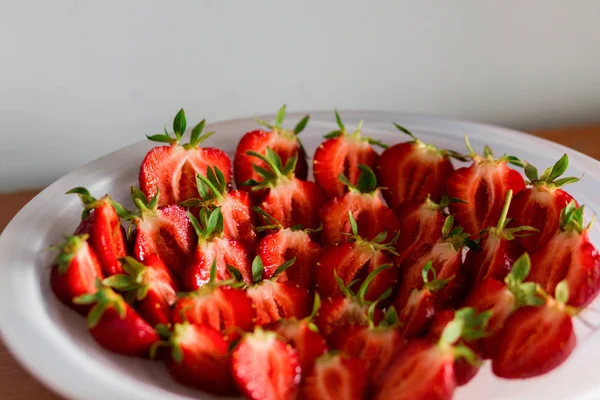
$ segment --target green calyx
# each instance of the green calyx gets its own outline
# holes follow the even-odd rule
[[[334,271],[334,276],[342,293],[345,297],[355,299],[362,305],[368,305],[372,306],[388,298],[392,293],[392,289],[391,287],[385,292],[374,302],[368,302],[365,298],[369,286],[375,277],[384,270],[393,267],[393,264],[383,264],[372,271],[363,282],[355,294],[351,288],[358,281],[354,280],[345,285],[342,279],[338,276],[336,271]]]
[[[190,221],[198,237],[198,241],[209,241],[216,237],[222,236],[223,230],[223,216],[220,207],[217,207],[212,210],[205,208],[201,209],[199,213],[199,220],[190,212],[187,213]]]
[[[449,198],[445,193],[439,203],[433,202],[428,194],[424,202],[426,207],[432,211],[438,211],[443,212],[450,204],[461,203],[467,203],[463,200],[458,198]]]
[[[370,241],[359,235],[357,223],[352,214],[352,211],[348,211],[348,217],[351,228],[351,234],[345,234],[350,237],[346,241],[354,243],[359,247],[367,247],[374,253],[382,251],[395,255],[399,255],[396,251],[395,245],[400,235],[399,231],[396,236],[389,241],[384,243],[384,240],[388,237],[388,232],[386,231],[381,232]]]
[[[253,226],[253,229],[257,232],[262,232],[274,230],[285,230],[287,229],[293,232],[298,231],[302,231],[308,234],[318,232],[322,230],[322,224],[317,228],[304,228],[301,224],[292,226],[288,228],[284,228],[278,220],[259,207],[253,206],[252,210],[256,213],[262,218],[266,225],[257,226]]]
[[[524,161],[524,171],[526,176],[529,180],[528,184],[535,186],[544,186],[550,188],[558,188],[568,184],[577,182],[582,178],[572,177],[559,178],[566,172],[569,164],[569,160],[567,154],[564,154],[553,166],[546,169],[541,176],[538,175],[538,171],[536,167]]]
[[[196,182],[199,198],[194,198],[183,201],[180,205],[187,208],[194,207],[206,207],[212,205],[220,205],[228,192],[228,184],[222,171],[217,166],[209,167],[207,169],[206,176],[200,174],[196,175]]]
[[[585,228],[583,222],[584,206],[578,206],[575,200],[571,200],[561,211],[560,220],[560,229],[565,232],[578,232],[576,233],[581,234],[585,231],[589,230],[594,221],[593,219]]]
[[[360,174],[356,185],[352,184],[346,176],[342,173],[337,177],[344,185],[348,187],[351,192],[375,195],[378,189],[377,184],[377,179],[375,174],[371,168],[364,164],[360,164],[357,166],[360,171]]]
[[[288,182],[294,179],[294,173],[298,157],[298,153],[294,154],[283,166],[280,156],[273,150],[268,146],[264,155],[253,151],[247,151],[246,154],[257,158],[261,160],[266,164],[268,168],[264,168],[253,163],[253,168],[263,180],[259,182],[252,179],[241,184],[244,186],[252,186],[252,190],[255,191],[270,187],[275,187],[282,182]]]
[[[378,146],[385,149],[389,147],[385,144],[377,140],[370,137],[363,136],[361,133],[362,126],[365,120],[360,120],[354,132],[348,133],[337,110],[334,110],[337,125],[339,129],[333,131],[325,135],[324,134],[324,138],[329,139],[343,136],[348,138],[352,140],[369,142],[369,144]]]
[[[98,278],[96,282],[97,292],[94,294],[84,294],[73,299],[73,303],[80,305],[87,305],[94,304],[88,315],[88,325],[91,329],[97,325],[105,311],[109,309],[115,310],[121,319],[125,319],[126,315],[127,307],[125,300],[112,289],[102,284]]]
[[[456,159],[460,161],[468,161],[468,157],[465,156],[453,150],[444,149],[440,149],[432,144],[425,143],[419,140],[411,131],[393,121],[393,124],[398,130],[407,135],[412,139],[411,143],[413,143],[419,147],[433,153],[438,154],[445,158],[452,158]]]
[[[251,269],[252,273],[252,280],[254,285],[258,284],[263,281],[264,271],[264,265],[261,257],[257,255],[254,259],[252,263]],[[291,259],[286,261],[277,268],[270,279],[271,281],[275,281],[279,275],[280,275],[293,265],[297,259],[294,257]]]
[[[60,251],[54,261],[54,262],[58,269],[58,273],[62,275],[66,273],[73,259],[77,254],[81,247],[85,245],[89,236],[88,234],[83,234],[79,235],[67,236],[61,244],[54,246],[52,246],[48,249]]]
[[[502,211],[496,227],[488,228],[484,230],[498,237],[502,237],[508,240],[512,240],[517,237],[523,237],[533,235],[540,230],[530,226],[523,226],[512,228],[507,228],[508,223],[512,220],[507,217],[512,197],[514,191],[510,190],[507,193]]]
[[[454,221],[454,215],[449,215],[445,220],[444,224],[442,228],[442,236],[445,241],[452,244],[452,245],[456,251],[460,251],[464,246],[474,250],[479,249],[479,245],[476,242],[469,238],[469,234],[464,232],[463,228],[459,226],[455,226]]]
[[[510,273],[505,277],[504,282],[507,288],[513,295],[515,299],[515,307],[532,306],[540,306],[544,304],[545,300],[539,296],[539,286],[534,282],[525,282],[525,280],[529,274],[531,267],[531,261],[528,254],[524,253],[514,262]]]
[[[277,112],[274,124],[271,124],[267,122],[257,118],[255,118],[256,122],[260,125],[270,129],[274,132],[295,140],[299,140],[296,136],[302,132],[305,128],[309,120],[310,116],[308,115],[304,116],[291,131],[288,130],[283,127],[283,123],[285,119],[287,106],[284,104]]]
[[[151,286],[151,283],[148,277],[149,268],[132,257],[127,256],[120,259],[120,261],[126,274],[119,274],[108,277],[103,280],[102,283],[107,286],[122,292],[128,292],[131,296],[131,300],[141,301],[145,298]]]
[[[158,188],[156,195],[152,199],[148,199],[142,191],[136,187],[131,186],[131,190],[132,200],[138,211],[136,214],[131,214],[125,218],[128,219],[143,218],[146,216],[150,216],[155,214],[158,208],[158,202],[160,194]]]
[[[76,187],[69,190],[64,194],[77,194],[81,201],[84,207],[82,214],[81,219],[84,220],[90,215],[91,211],[97,208],[106,203],[111,204],[115,211],[120,218],[124,218],[130,215],[130,212],[124,208],[121,204],[115,201],[109,196],[107,195],[99,199],[94,198],[89,192],[86,188],[80,187]]]
[[[445,326],[437,346],[451,350],[456,358],[463,358],[473,365],[479,364],[479,360],[476,354],[468,347],[464,345],[457,345],[457,342],[462,339],[468,342],[476,340],[487,336],[487,325],[491,316],[491,311],[477,313],[475,309],[470,307],[466,307],[456,311],[454,319]]]
[[[185,113],[183,109],[181,109],[176,115],[173,122],[173,136],[170,135],[165,126],[164,134],[159,134],[146,137],[152,141],[174,145],[178,145],[180,142],[186,130],[187,124]],[[183,146],[186,150],[189,149],[195,148],[208,138],[214,134],[214,132],[202,133],[204,129],[206,121],[204,119],[192,129],[189,143]]]
[[[469,152],[469,158],[477,163],[487,163],[495,165],[499,163],[506,163],[523,168],[524,164],[521,160],[514,156],[505,154],[498,158],[495,158],[494,154],[491,148],[487,145],[484,146],[483,153],[480,155],[476,153],[470,143],[467,135],[465,135],[465,140],[466,146]]]
[[[422,277],[424,284],[423,288],[431,292],[435,292],[440,290],[444,288],[455,276],[445,279],[437,279],[437,272],[433,266],[432,261],[428,261],[425,265],[422,270]]]

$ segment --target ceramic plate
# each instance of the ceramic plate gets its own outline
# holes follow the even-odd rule
[[[0,236],[0,329],[4,342],[21,364],[53,390],[70,399],[102,400],[110,398],[145,399],[213,399],[208,395],[182,386],[171,380],[163,363],[123,357],[106,352],[96,344],[88,333],[84,319],[58,302],[51,293],[49,285],[49,265],[54,254],[43,250],[49,246],[60,242],[62,235],[73,232],[80,218],[81,207],[77,196],[63,194],[74,186],[86,186],[96,198],[108,193],[131,208],[129,187],[136,184],[139,165],[144,155],[154,145],[148,141],[143,141],[103,157],[68,174],[45,189],[20,211]],[[568,191],[581,203],[586,205],[586,221],[590,219],[594,211],[600,210],[600,163],[589,157],[559,145],[515,131],[493,126],[433,117],[400,113],[351,111],[341,113],[347,127],[355,126],[360,119],[365,119],[363,132],[390,145],[408,139],[390,124],[395,121],[407,127],[425,142],[465,152],[464,135],[468,134],[475,151],[481,151],[484,144],[489,144],[498,155],[505,152],[526,160],[542,169],[551,165],[566,152],[570,157],[569,176],[584,176],[581,182],[568,187]],[[588,400],[600,398],[600,382],[597,371],[600,364],[600,335],[592,335],[584,325],[577,321],[578,345],[570,359],[556,370],[542,377],[520,381],[508,381],[495,378],[487,364],[467,386],[457,389],[455,400],[543,399]],[[232,156],[238,141],[243,133],[257,126],[252,117],[214,124],[208,128],[217,132],[205,145],[223,148]],[[301,136],[309,154],[313,154],[323,135],[336,127],[332,112],[311,114],[311,121]],[[600,246],[600,224],[595,224],[590,231],[591,241]],[[286,123],[292,126],[304,114],[291,114]],[[582,315],[593,321],[594,313],[588,311]]]

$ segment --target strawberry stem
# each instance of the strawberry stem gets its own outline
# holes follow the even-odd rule
[[[496,229],[497,233],[500,235],[506,224],[506,218],[509,210],[513,192],[512,190],[508,190],[503,207]]]

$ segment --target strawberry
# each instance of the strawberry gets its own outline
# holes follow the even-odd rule
[[[265,192],[260,202],[259,207],[278,221],[285,228],[300,225],[304,228],[309,228],[313,229],[319,226],[319,211],[325,200],[325,195],[316,183],[298,179],[293,175],[297,159],[294,154],[284,165],[281,159],[273,149],[267,147],[266,156],[249,150],[248,154],[264,162],[266,167],[255,166],[256,171],[263,179],[259,183],[255,180],[248,182],[254,192]]]
[[[88,236],[87,234],[66,237],[64,242],[57,246],[53,247],[60,252],[54,261],[53,267],[51,271],[50,280],[51,289],[60,301],[66,305],[85,315],[89,311],[89,307],[80,306],[73,302],[73,299],[81,295],[96,293],[97,289],[95,285],[96,279],[103,279],[103,274],[99,262],[94,252],[87,242]]]
[[[455,215],[456,220],[461,227],[473,237],[477,237],[484,228],[495,225],[500,217],[508,190],[512,190],[515,195],[525,188],[523,177],[515,170],[509,168],[508,164],[524,166],[516,157],[505,155],[496,159],[488,146],[484,147],[483,155],[476,154],[466,137],[466,141],[473,163],[468,167],[460,168],[454,171],[446,181],[446,189],[449,197],[463,199],[465,203],[454,203],[449,205],[450,212]]]
[[[313,170],[315,181],[324,191],[328,198],[342,197],[349,189],[337,178],[341,175],[345,176],[352,185],[357,185],[360,173],[358,165],[365,165],[374,170],[379,156],[371,145],[373,144],[384,148],[388,148],[384,144],[371,138],[361,135],[360,131],[364,121],[360,121],[355,131],[349,135],[337,111],[334,112],[339,129],[324,136],[326,140],[320,144],[314,155]]]
[[[192,259],[183,276],[183,285],[186,290],[194,290],[208,283],[210,279],[212,263],[216,263],[216,280],[227,280],[232,278],[228,265],[235,267],[241,274],[244,282],[251,282],[251,274],[248,254],[244,246],[235,240],[224,237],[224,220],[220,208],[216,208],[211,211],[203,208],[200,212],[200,221],[189,212],[189,218],[198,238],[198,242]]]
[[[149,357],[151,348],[159,341],[160,337],[153,327],[146,322],[122,297],[110,288],[99,283],[95,294],[84,294],[75,298],[73,303],[84,305],[93,305],[87,317],[90,333],[96,342],[109,351],[128,356]]]
[[[158,206],[165,206],[180,203],[196,196],[196,174],[205,175],[209,166],[217,166],[224,174],[227,182],[231,182],[231,161],[225,152],[217,148],[199,147],[201,143],[211,136],[214,132],[201,134],[205,126],[205,120],[203,120],[192,129],[189,143],[181,146],[180,142],[186,129],[186,117],[182,108],[174,118],[173,127],[174,137],[170,136],[166,129],[164,134],[147,136],[149,140],[156,142],[167,143],[168,145],[154,147],[146,155],[140,166],[139,180],[140,188],[147,198],[154,198],[160,191]]]
[[[189,322],[193,324],[209,326],[219,331],[225,336],[225,340],[229,342],[239,338],[239,331],[250,331],[254,326],[254,321],[256,314],[250,299],[240,287],[240,283],[231,280],[225,281],[216,281],[217,269],[217,264],[215,259],[211,267],[209,281],[200,288],[192,292],[180,294],[180,298],[176,301],[174,313],[174,322]]]
[[[561,186],[579,181],[579,178],[569,177],[558,179],[566,170],[568,166],[568,157],[565,153],[552,167],[547,169],[540,177],[534,166],[525,162],[525,174],[531,186],[526,188],[515,196],[509,215],[515,225],[530,225],[539,231],[535,234],[520,238],[520,242],[528,252],[532,252],[546,244],[554,235],[559,228],[561,210],[574,200],[571,195],[563,190]]]
[[[499,336],[498,347],[492,362],[492,371],[497,376],[508,379],[524,379],[539,376],[554,370],[566,360],[573,350],[576,344],[576,338],[573,328],[572,317],[577,312],[574,308],[567,306],[569,293],[567,282],[563,280],[556,288],[556,299],[546,295],[546,303],[540,307],[532,306],[520,308],[507,319]]]
[[[314,400],[361,400],[365,398],[367,386],[365,370],[365,363],[362,359],[349,358],[337,353],[330,353],[322,356],[317,359],[314,369],[305,378],[301,390],[302,398]]]
[[[452,278],[446,279],[437,279],[437,275],[431,260],[425,264],[422,270],[423,287],[420,289],[415,289],[411,292],[406,304],[400,311],[399,319],[400,323],[400,332],[404,338],[409,338],[418,336],[424,333],[435,314],[435,310],[433,298],[436,292],[444,288]],[[431,274],[433,279],[429,279]]]
[[[158,207],[159,192],[149,201],[139,189],[131,187],[133,201],[138,209],[137,215],[130,216],[136,228],[136,233],[133,248],[133,252],[136,259],[142,262],[151,255],[156,254],[164,261],[171,271],[178,275],[182,274],[185,269],[192,254],[195,242],[194,233],[185,209],[177,205],[170,205],[162,207]]]
[[[465,262],[464,269],[472,285],[476,286],[489,277],[502,281],[510,269],[515,260],[524,252],[518,240],[513,239],[533,233],[536,229],[529,226],[523,226],[511,228],[506,228],[509,221],[506,217],[510,207],[512,196],[512,190],[508,190],[503,209],[500,217],[495,227],[489,227],[484,230],[479,241],[479,248],[468,252]]]
[[[309,119],[308,115],[304,116],[291,131],[282,127],[285,117],[286,107],[285,103],[276,114],[274,126],[257,118],[255,122],[270,130],[259,129],[248,132],[241,138],[238,144],[233,161],[235,173],[235,182],[240,189],[246,190],[244,183],[254,180],[258,180],[262,177],[256,170],[254,165],[266,169],[267,164],[250,156],[248,151],[266,155],[267,148],[271,148],[279,157],[284,165],[294,156],[297,160],[294,170],[294,175],[299,179],[305,180],[308,175],[308,165],[306,161],[306,154],[298,135],[304,130]]]
[[[114,275],[105,279],[104,284],[120,291],[128,292],[130,300],[137,302],[135,306],[141,316],[153,326],[160,324],[170,326],[172,319],[172,313],[171,308],[177,300],[177,284],[171,272],[157,255],[150,255],[143,264],[128,256],[122,259],[123,268],[126,274]]]
[[[169,344],[171,348],[171,355],[167,363],[171,377],[184,384],[216,395],[233,396],[237,393],[231,369],[231,357],[228,351],[228,344],[217,330],[208,326],[183,323],[174,325],[173,333],[169,336]]]
[[[318,294],[315,294],[312,313],[307,317],[302,319],[292,318],[280,320],[265,326],[267,330],[275,332],[279,335],[281,339],[289,343],[296,349],[303,374],[308,373],[313,367],[315,361],[318,357],[327,352],[327,345],[324,339],[319,332],[315,324],[312,322],[320,308],[320,299]]]
[[[387,241],[391,240],[397,234],[400,223],[392,211],[384,205],[377,185],[377,181],[374,173],[368,166],[361,164],[357,167],[361,172],[357,184],[352,184],[343,174],[338,177],[350,190],[344,195],[330,200],[324,204],[320,211],[320,216],[323,226],[321,240],[324,245],[345,241],[345,234],[352,233],[350,222],[345,218],[351,212],[356,222],[360,236],[368,240],[372,240],[383,231],[388,231]]]
[[[319,311],[316,317],[316,324],[323,335],[327,339],[336,329],[356,325],[369,325],[370,321],[375,324],[379,323],[383,317],[381,309],[377,308],[377,304],[386,299],[391,295],[391,287],[387,291],[374,302],[366,300],[365,296],[371,282],[376,278],[379,273],[388,268],[393,267],[391,263],[380,266],[368,275],[357,291],[353,292],[349,287],[345,286],[341,278],[336,275],[336,280],[340,288],[342,293],[328,298],[323,302]]]
[[[433,202],[439,202],[444,194],[444,186],[447,180],[454,170],[449,158],[454,158],[465,161],[465,157],[453,151],[439,149],[433,145],[424,143],[415,137],[413,133],[398,124],[394,123],[397,129],[409,136],[413,140],[397,144],[385,150],[381,155],[377,164],[377,175],[380,182],[383,187],[382,192],[390,208],[396,211],[401,209],[406,203],[415,202],[422,202],[429,197]]]
[[[125,217],[128,213],[122,206],[113,200],[107,195],[98,200],[92,197],[87,189],[81,187],[77,187],[68,191],[67,194],[74,193],[78,195],[84,207],[82,215],[82,220],[75,233],[76,235],[83,234],[89,234],[88,242],[97,256],[104,273],[108,276],[116,274],[122,273],[122,268],[119,258],[124,257],[126,253],[125,233],[120,220],[121,217]]]
[[[395,359],[384,374],[379,379],[375,386],[374,394],[372,398],[378,400],[390,399],[401,400],[451,400],[457,385],[454,368],[455,361],[460,358],[476,363],[476,357],[468,347],[457,343],[462,338],[470,338],[482,335],[481,327],[477,325],[481,318],[468,310],[456,313],[455,319],[445,326],[440,338],[437,342],[430,339],[412,339]]]
[[[307,289],[299,287],[287,282],[277,282],[278,275],[294,264],[295,260],[294,258],[280,265],[270,279],[264,279],[264,267],[263,262],[260,256],[256,256],[252,264],[252,284],[247,286],[246,293],[251,300],[256,311],[256,319],[255,323],[259,326],[268,324],[272,322],[287,318],[302,318],[308,315],[310,311],[310,293]]]
[[[301,375],[301,369],[297,353],[290,345],[282,341],[273,333],[257,328],[254,332],[245,335],[234,350],[232,354],[232,369],[235,382],[245,396],[250,399],[259,400],[271,400],[294,399],[298,391]]]
[[[336,280],[336,275],[347,287],[352,281],[352,286],[356,287],[360,285],[370,273],[382,265],[392,263],[392,256],[395,252],[393,245],[394,241],[387,243],[381,243],[387,236],[387,232],[382,232],[371,241],[365,239],[358,235],[358,227],[352,216],[350,211],[348,215],[353,235],[346,242],[331,244],[325,247],[314,267],[313,272],[315,287],[323,297],[330,297],[340,293],[340,287]],[[398,268],[389,268],[384,270],[373,279],[365,296],[366,300],[374,301],[378,298],[391,286],[398,280],[399,272]]]
[[[247,251],[253,251],[257,240],[257,235],[252,226],[256,223],[254,214],[252,211],[252,203],[248,193],[240,190],[228,191],[228,184],[222,171],[217,167],[212,167],[208,166],[206,176],[200,175],[195,176],[198,190],[199,198],[193,198],[181,203],[183,207],[194,208],[198,207],[214,209],[216,207],[220,207],[224,222],[223,231],[223,237],[227,239],[233,239],[243,244]]]
[[[256,251],[257,255],[263,260],[265,271],[265,278],[272,278],[278,267],[286,261],[295,258],[294,264],[285,271],[280,273],[277,277],[277,282],[288,282],[304,288],[308,288],[311,282],[311,273],[313,266],[317,261],[322,249],[319,243],[311,239],[311,234],[315,231],[310,229],[305,230],[297,229],[297,227],[285,228],[275,219],[259,208],[255,207],[254,211],[261,215],[263,219],[269,221],[269,225],[256,228],[259,231],[266,231],[270,232],[259,241]]]
[[[532,267],[528,280],[538,283],[548,293],[554,292],[558,283],[566,279],[570,295],[568,304],[575,307],[585,307],[595,299],[600,291],[600,255],[589,239],[588,234],[590,226],[583,227],[583,206],[578,207],[573,200],[561,211],[560,226],[558,230],[548,243],[532,254]]]

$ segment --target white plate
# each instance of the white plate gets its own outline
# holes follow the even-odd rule
[[[65,397],[73,399],[102,400],[111,398],[144,399],[209,399],[213,397],[174,383],[161,363],[118,356],[103,350],[89,336],[84,319],[58,302],[49,289],[49,265],[53,255],[43,249],[60,241],[61,235],[72,232],[78,223],[81,209],[78,197],[63,194],[74,186],[86,186],[97,198],[109,192],[117,201],[130,205],[128,188],[136,183],[139,165],[144,155],[154,144],[148,141],[143,141],[101,158],[68,174],[48,187],[21,210],[0,236],[0,332],[5,343],[20,363],[45,384]],[[409,128],[421,139],[441,147],[465,151],[463,136],[467,133],[476,151],[481,151],[484,144],[489,144],[497,155],[507,152],[530,162],[542,169],[553,164],[565,151],[570,157],[569,175],[585,175],[582,181],[567,188],[587,209],[586,216],[588,221],[594,210],[600,210],[600,163],[589,157],[559,145],[504,128],[440,118],[401,113],[354,111],[341,113],[347,127],[354,127],[359,119],[365,118],[364,132],[389,144],[409,139],[393,127],[390,121],[395,121]],[[542,377],[521,381],[508,381],[494,378],[487,364],[472,382],[456,391],[455,400],[541,399],[589,400],[600,398],[600,384],[597,371],[600,364],[600,337],[587,334],[586,328],[577,324],[579,343],[569,360],[556,370]],[[207,128],[218,131],[205,145],[223,148],[232,156],[238,141],[243,133],[257,126],[252,118],[217,123]],[[301,136],[310,156],[322,139],[322,135],[336,128],[332,112],[312,113],[307,129]],[[590,233],[593,242],[600,245],[600,224],[595,224]],[[290,114],[285,125],[292,126],[303,114]],[[594,315],[588,312],[586,316],[590,320]]]

